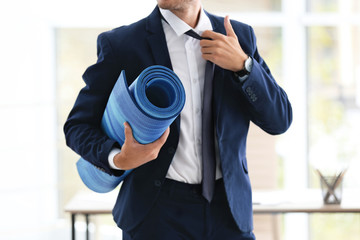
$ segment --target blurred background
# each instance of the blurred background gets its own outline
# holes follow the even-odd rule
[[[98,34],[121,25],[129,24],[150,14],[156,4],[155,0],[139,0],[135,1],[111,0],[37,0],[33,1],[14,0],[1,2],[0,15],[0,162],[0,239],[9,240],[57,240],[70,239],[70,215],[64,212],[64,206],[78,192],[86,189],[77,175],[75,163],[79,157],[66,147],[62,127],[80,89],[84,84],[81,77],[86,68],[96,62],[96,39]],[[360,149],[358,137],[360,129],[360,0],[254,0],[250,1],[232,0],[203,0],[204,8],[210,12],[250,24],[255,29],[259,51],[270,67],[275,78],[288,94],[294,110],[294,121],[289,131],[283,135],[275,137],[266,135],[255,126],[251,126],[248,147],[249,172],[254,190],[287,190],[311,188],[319,188],[319,179],[314,170],[318,168],[328,171],[348,166],[343,188],[360,189]],[[255,216],[255,233],[258,240],[273,240],[274,220],[281,240],[317,240],[360,239],[360,214],[284,214],[275,217],[263,215]],[[90,227],[91,239],[121,239],[121,232],[115,225],[110,215],[92,216]],[[85,223],[80,217],[76,227],[79,239],[84,239]]]

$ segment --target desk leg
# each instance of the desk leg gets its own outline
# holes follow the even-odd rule
[[[86,240],[89,240],[89,214],[85,214],[86,224]]]
[[[72,236],[72,240],[75,240],[75,215],[77,214],[73,213],[71,215],[71,220],[72,228],[71,232],[72,230],[71,234]]]
[[[280,239],[279,232],[278,218],[278,214],[274,213],[272,215],[272,222],[273,234],[273,238],[274,240],[278,240]]]

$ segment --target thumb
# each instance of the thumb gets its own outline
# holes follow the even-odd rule
[[[230,21],[229,16],[226,16],[224,20],[224,28],[225,26],[227,36],[232,37],[237,37],[233,29]]]
[[[160,142],[162,146],[166,141],[169,135],[170,131],[170,127],[168,127],[160,138]]]
[[[170,127],[168,127],[164,132],[158,139],[153,142],[148,145],[150,145],[154,146],[156,148],[161,148],[165,143],[169,135],[170,131]]]
[[[136,141],[133,136],[132,128],[130,126],[128,122],[125,122],[124,124],[125,130],[124,128],[125,141]]]

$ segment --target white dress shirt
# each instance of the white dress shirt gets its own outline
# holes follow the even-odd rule
[[[201,183],[202,177],[202,152],[201,148],[202,140],[202,106],[206,61],[202,57],[200,42],[196,39],[185,34],[188,30],[193,29],[169,10],[160,9],[162,15],[166,21],[162,20],[162,23],[166,39],[172,66],[174,71],[180,79],[185,89],[186,99],[185,105],[181,113],[180,134],[178,146],[166,177],[177,181],[194,184]],[[212,30],[212,26],[210,20],[202,8],[197,26],[193,30],[200,35],[206,30]],[[120,150],[115,148],[109,155],[109,162],[111,167],[117,169],[113,162],[113,158]],[[222,176],[220,169],[219,158],[217,153],[216,179]]]

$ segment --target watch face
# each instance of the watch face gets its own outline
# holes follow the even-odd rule
[[[236,71],[236,75],[241,78],[242,77],[246,76],[247,75],[251,72],[252,66],[252,59],[249,55],[248,59],[246,59],[244,65],[244,69],[241,70],[237,72]]]
[[[245,68],[248,73],[250,73],[252,66],[252,59],[249,55],[249,57],[245,62]]]

